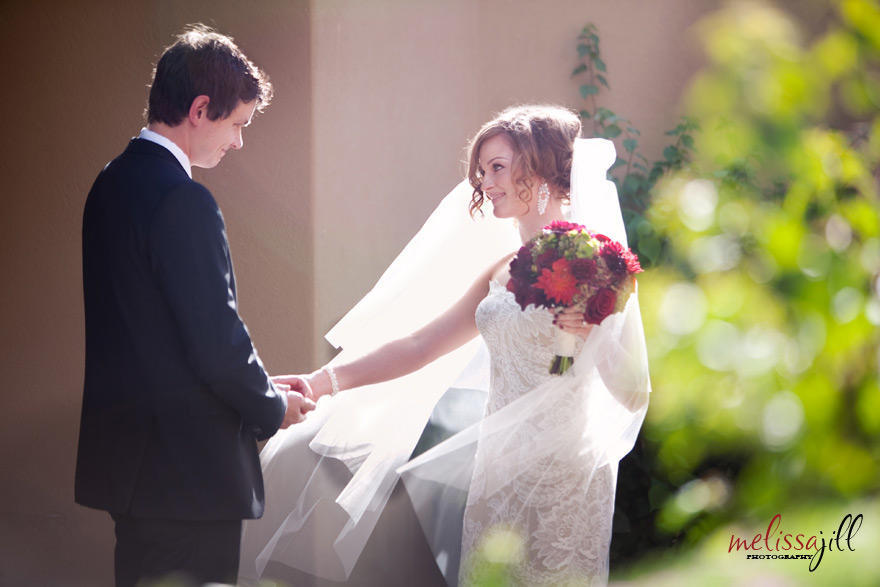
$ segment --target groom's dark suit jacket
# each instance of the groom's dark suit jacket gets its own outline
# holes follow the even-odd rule
[[[256,441],[273,435],[283,420],[287,398],[273,389],[237,311],[235,284],[223,219],[211,192],[190,178],[175,157],[163,146],[136,138],[98,176],[88,196],[83,217],[83,269],[86,339],[86,367],[75,485],[75,500],[82,505],[138,517],[198,520],[229,520],[260,517],[263,510],[263,486]]]

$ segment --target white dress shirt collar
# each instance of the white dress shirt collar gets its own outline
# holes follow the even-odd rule
[[[141,129],[138,138],[148,140],[164,147],[171,152],[180,163],[190,178],[192,178],[191,164],[188,157],[177,144],[166,137],[145,127]]]

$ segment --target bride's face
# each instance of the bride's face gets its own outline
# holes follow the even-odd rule
[[[497,134],[488,139],[481,145],[478,156],[478,163],[481,176],[481,186],[484,196],[492,202],[494,215],[499,218],[518,218],[528,213],[530,208],[528,204],[520,199],[517,194],[517,187],[514,181],[512,166],[514,151],[510,139],[504,134]]]

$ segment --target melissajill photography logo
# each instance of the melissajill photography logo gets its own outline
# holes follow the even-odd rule
[[[862,525],[863,514],[846,514],[835,531],[827,539],[821,530],[816,534],[784,532],[781,525],[782,515],[777,513],[771,520],[764,534],[759,533],[750,538],[741,538],[732,533],[728,553],[744,551],[748,559],[810,559],[809,569],[810,573],[818,568],[826,551],[830,553],[836,549],[842,553],[846,550],[854,552],[853,539]]]

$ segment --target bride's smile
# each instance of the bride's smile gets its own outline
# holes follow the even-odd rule
[[[508,194],[517,194],[515,182],[511,172],[514,152],[510,139],[504,134],[499,134],[486,139],[480,148],[479,157],[479,169],[482,192],[484,196],[492,202],[494,215],[499,218],[508,218],[521,216],[528,211],[528,205],[521,198],[507,198]]]

